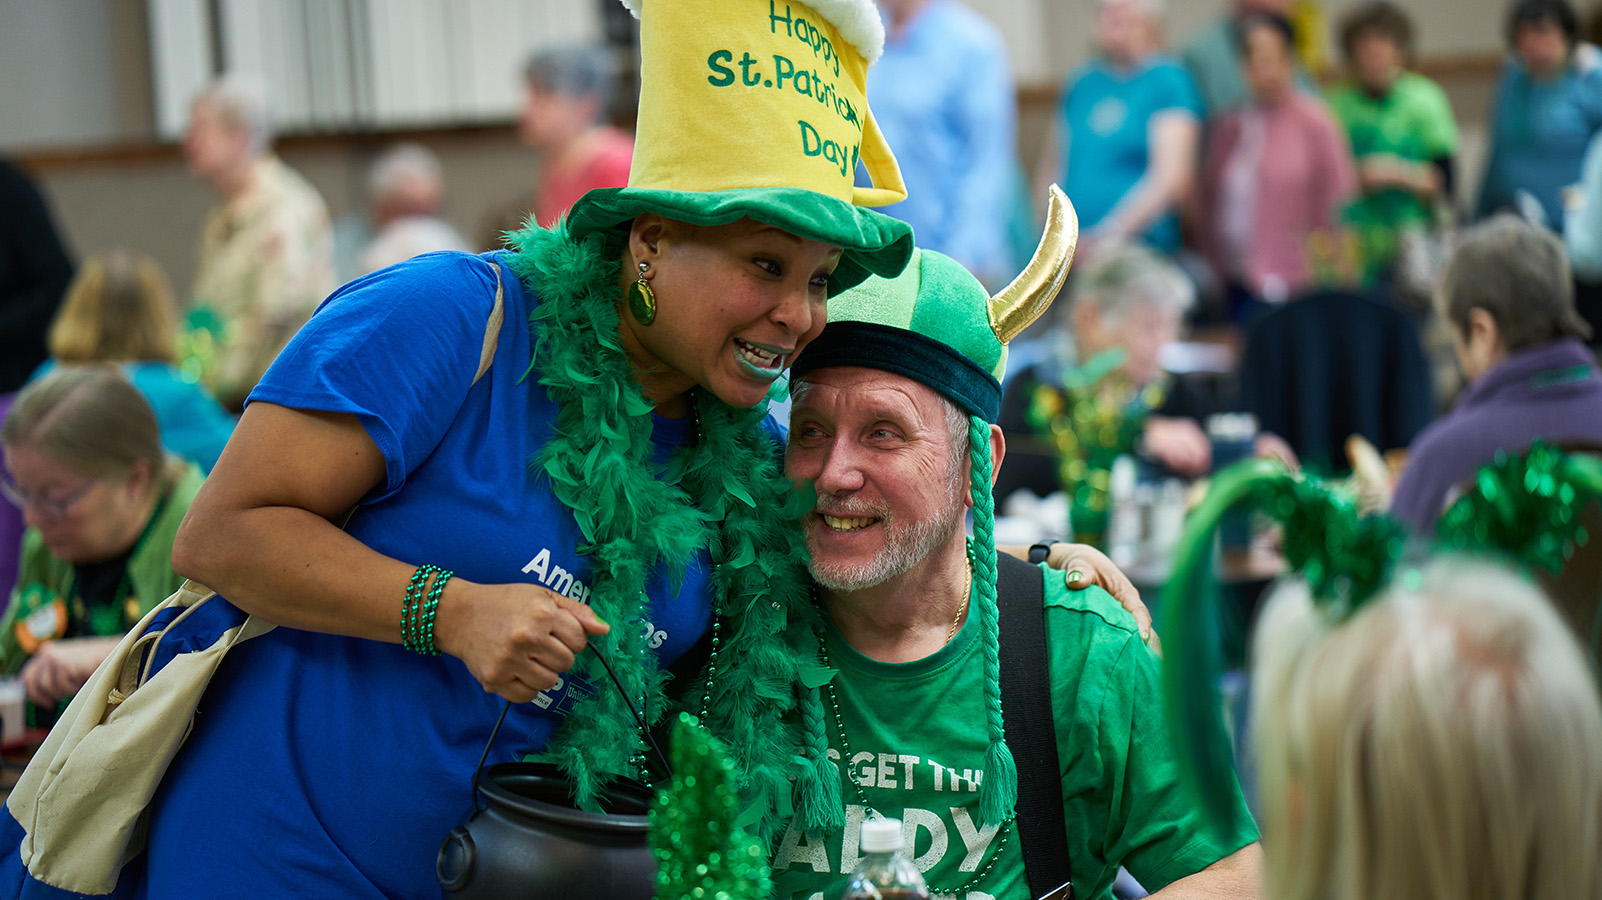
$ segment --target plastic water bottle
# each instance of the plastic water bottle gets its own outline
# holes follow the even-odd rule
[[[905,854],[902,822],[898,819],[874,818],[863,822],[861,829],[861,848],[865,858],[857,867],[840,900],[930,900],[931,895],[924,879]]]

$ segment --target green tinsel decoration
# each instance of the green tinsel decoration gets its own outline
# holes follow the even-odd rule
[[[739,799],[733,784],[733,769],[722,744],[683,712],[673,726],[670,754],[673,776],[668,787],[660,793],[651,808],[649,842],[658,866],[656,900],[760,900],[772,894],[768,860],[761,843],[736,824]]]
[[[1588,542],[1589,536],[1579,521],[1580,499],[1585,489],[1577,464],[1583,457],[1570,457],[1538,440],[1524,456],[1497,451],[1493,463],[1477,472],[1474,489],[1461,496],[1438,520],[1436,532],[1444,548],[1472,552],[1493,548],[1525,567],[1559,573],[1578,546]]]
[[[1171,633],[1164,669],[1165,698],[1183,778],[1199,796],[1207,814],[1218,819],[1230,808],[1229,777],[1232,757],[1219,729],[1216,677],[1222,666],[1210,632],[1217,617],[1216,584],[1210,576],[1214,530],[1224,514],[1236,506],[1249,506],[1267,513],[1284,525],[1284,555],[1290,567],[1309,583],[1311,595],[1325,614],[1338,621],[1350,615],[1385,586],[1405,546],[1405,528],[1385,515],[1360,517],[1350,499],[1315,480],[1291,474],[1275,461],[1245,460],[1218,473],[1201,505],[1187,519],[1175,567],[1161,597]],[[1592,456],[1566,454],[1537,440],[1524,455],[1501,452],[1476,475],[1473,489],[1457,500],[1437,522],[1438,548],[1454,552],[1493,553],[1519,567],[1559,573],[1576,548],[1589,540],[1578,514],[1589,499],[1602,496],[1602,461]]]
[[[1202,504],[1187,517],[1174,569],[1160,600],[1168,618],[1170,631],[1163,673],[1167,716],[1175,738],[1181,774],[1211,818],[1220,824],[1232,806],[1232,754],[1221,729],[1216,680],[1223,667],[1213,630],[1218,619],[1217,582],[1210,576],[1216,527],[1226,513],[1239,506],[1255,507],[1284,525],[1284,554],[1290,566],[1309,582],[1312,593],[1332,615],[1346,615],[1382,588],[1406,540],[1401,525],[1385,516],[1360,517],[1351,499],[1334,492],[1318,481],[1290,473],[1277,460],[1249,459],[1228,467],[1215,476]]]

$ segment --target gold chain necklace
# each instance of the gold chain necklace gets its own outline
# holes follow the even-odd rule
[[[973,566],[971,552],[966,556],[966,570],[965,587],[962,595],[962,599],[957,612],[952,621],[945,641],[948,646],[957,633],[964,615],[968,609],[971,597],[973,570]]]

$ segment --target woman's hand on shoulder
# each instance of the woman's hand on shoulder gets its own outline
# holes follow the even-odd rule
[[[533,700],[536,694],[557,684],[561,676],[572,668],[578,655],[587,645],[589,636],[605,634],[611,629],[586,604],[544,588],[526,584],[481,585],[457,579],[449,584],[436,612],[435,641],[440,650],[461,659],[486,691],[520,703]]]

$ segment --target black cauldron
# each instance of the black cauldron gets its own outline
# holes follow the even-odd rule
[[[653,793],[642,784],[626,779],[613,782],[602,799],[604,812],[579,811],[571,800],[569,782],[557,766],[545,763],[512,762],[489,766],[477,780],[477,810],[445,837],[437,857],[436,872],[446,898],[518,898],[547,897],[652,900],[657,867],[647,845],[648,813]]]

